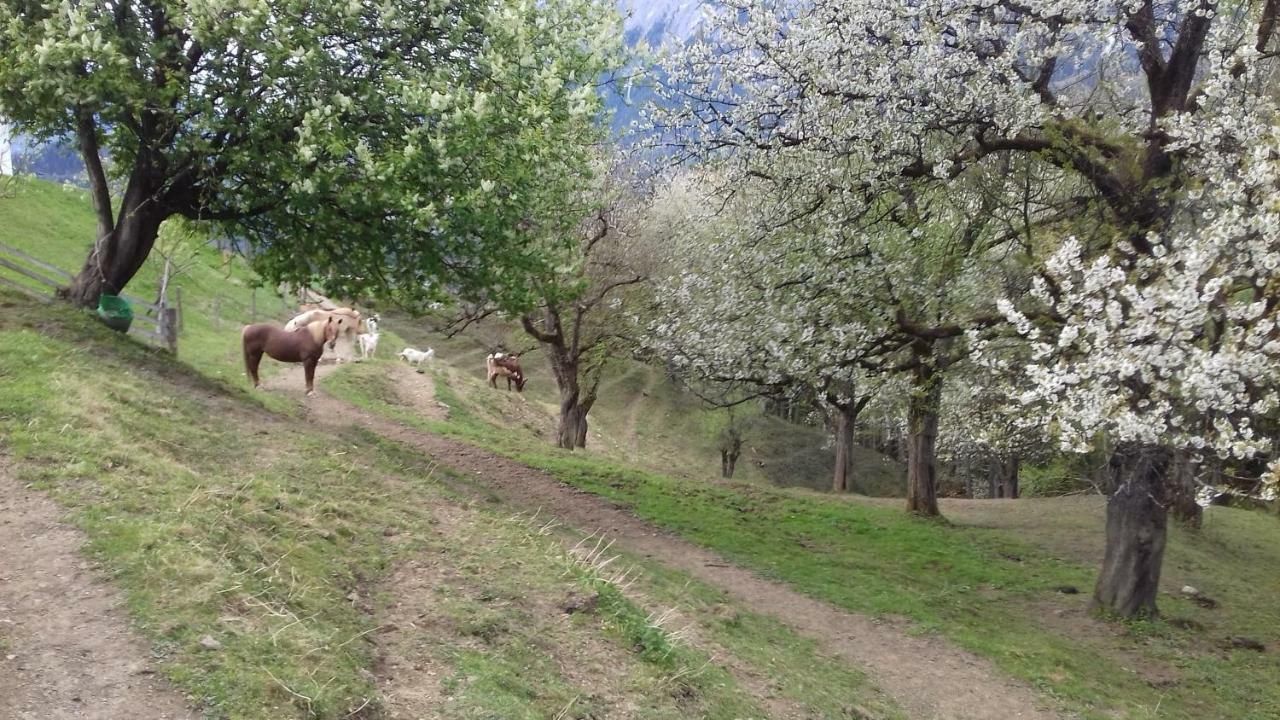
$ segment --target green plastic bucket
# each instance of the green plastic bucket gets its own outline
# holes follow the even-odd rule
[[[134,317],[132,309],[129,303],[119,296],[101,293],[97,310],[97,314],[109,327],[122,333],[128,332]]]

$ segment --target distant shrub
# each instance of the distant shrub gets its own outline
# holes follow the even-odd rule
[[[1024,465],[1020,472],[1020,494],[1025,497],[1051,497],[1071,494],[1092,489],[1091,485],[1068,460],[1060,458],[1038,465]]]

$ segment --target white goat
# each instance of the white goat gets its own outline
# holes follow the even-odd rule
[[[379,316],[375,315],[365,320],[365,326],[367,331],[357,336],[357,342],[361,355],[361,360],[367,360],[375,354],[379,338],[378,324],[380,320]]]
[[[422,361],[433,360],[435,356],[434,349],[429,348],[425,351],[421,351],[411,348],[406,348],[400,352],[398,357],[402,358],[415,367],[420,367]]]

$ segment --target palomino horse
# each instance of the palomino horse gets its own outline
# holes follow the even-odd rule
[[[307,310],[291,319],[285,326],[285,330],[291,331],[316,321],[324,319],[331,315],[348,318],[348,333],[367,332],[365,321],[361,316],[360,312],[351,308],[326,309],[318,308]]]
[[[326,343],[332,348],[339,334],[340,324],[334,317],[324,320],[320,320],[292,331],[287,331],[268,323],[249,325],[242,330],[243,353],[247,372],[255,388],[259,387],[259,365],[264,352],[277,361],[304,364],[306,387],[306,395],[314,395],[314,374]]]
[[[366,319],[362,317],[360,312],[351,308],[344,308],[326,309],[320,308],[307,310],[291,319],[285,326],[285,331],[292,331],[315,322],[332,317],[340,323],[339,336],[342,343],[342,354],[337,354],[337,345],[331,346],[330,350],[335,352],[334,360],[340,363],[345,355],[353,354],[357,343],[357,338],[359,334],[368,332]]]

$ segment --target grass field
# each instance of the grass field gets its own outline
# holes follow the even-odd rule
[[[546,412],[537,399],[484,390],[478,373],[443,363],[437,370],[436,396],[451,408],[448,422],[426,420],[396,403],[386,375],[371,365],[350,367],[329,378],[327,388],[350,401],[403,422],[470,441],[554,474],[557,478],[631,508],[633,512],[738,562],[844,608],[907,620],[913,632],[941,633],[1037,687],[1070,711],[1092,718],[1271,718],[1280,712],[1280,686],[1269,681],[1280,669],[1275,655],[1223,648],[1227,638],[1244,635],[1274,646],[1280,639],[1280,607],[1268,600],[1280,592],[1280,523],[1264,514],[1214,507],[1203,532],[1173,531],[1163,585],[1166,620],[1128,624],[1100,621],[1085,606],[1101,556],[1102,498],[1031,499],[1018,501],[956,501],[943,506],[949,522],[933,522],[906,517],[897,501],[845,498],[751,482],[719,482],[708,472],[663,473],[621,462],[610,453],[569,453],[553,450],[531,418]],[[1177,591],[1190,583],[1222,603],[1214,610],[1202,609]]]
[[[186,277],[187,322],[177,358],[106,330],[90,314],[0,291],[0,457],[20,478],[52,494],[89,538],[87,549],[125,593],[131,618],[150,641],[163,672],[212,718],[378,717],[389,665],[430,668],[431,717],[578,718],[623,715],[640,718],[762,718],[779,701],[808,716],[832,716],[853,700],[889,719],[898,715],[860,676],[769,619],[738,610],[718,592],[654,567],[624,594],[565,553],[572,529],[546,534],[500,508],[481,507],[452,490],[454,479],[427,457],[357,429],[337,436],[301,422],[298,398],[247,391],[234,338],[252,299],[251,276],[241,264],[210,253]],[[84,199],[59,188],[34,183],[17,198],[0,200],[0,240],[72,270],[88,243]],[[429,566],[429,593],[414,595],[401,585],[408,567]],[[404,603],[428,633],[407,633],[386,620]],[[560,607],[574,596],[599,596],[594,611],[568,616]],[[782,701],[771,686],[742,687],[743,672],[787,688]],[[654,620],[677,602],[682,625],[666,627]],[[222,645],[215,653],[200,647],[206,634]],[[145,297],[150,275],[129,290]],[[731,673],[717,658],[738,657]]]

